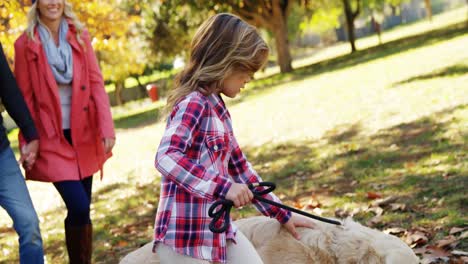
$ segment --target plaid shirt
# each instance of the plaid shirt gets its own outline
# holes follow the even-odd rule
[[[193,92],[177,103],[168,119],[167,126],[159,147],[156,157],[155,165],[158,171],[162,174],[160,199],[155,224],[155,247],[159,241],[171,247],[178,253],[213,262],[226,263],[226,240],[231,239],[235,241],[236,226],[231,225],[225,233],[212,233],[208,227],[211,219],[208,215],[208,210],[212,203],[225,196],[233,182],[246,183],[260,182],[261,179],[244,156],[233,134],[231,118],[220,96],[214,94],[205,96],[198,92]],[[254,200],[253,204],[262,213],[267,216],[276,218],[281,223],[287,222],[291,216],[290,212],[268,204],[260,203]],[[279,202],[278,198],[270,193],[264,197]]]

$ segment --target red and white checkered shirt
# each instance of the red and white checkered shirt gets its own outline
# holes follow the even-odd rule
[[[158,171],[162,174],[160,198],[155,223],[155,247],[160,241],[171,247],[178,253],[213,262],[226,263],[226,240],[231,239],[235,241],[235,233],[237,229],[232,223],[225,233],[214,233],[210,231],[208,225],[212,219],[208,215],[209,208],[217,199],[224,198],[233,181],[239,183],[250,183],[262,181],[242,152],[233,134],[232,125],[230,115],[223,101],[219,95],[214,94],[206,96],[198,92],[193,92],[176,104],[168,119],[166,129],[157,152],[155,164]],[[276,218],[280,223],[287,223],[292,213],[280,208],[253,200],[253,204],[262,213],[267,216]],[[269,193],[264,198],[280,202],[276,195]]]

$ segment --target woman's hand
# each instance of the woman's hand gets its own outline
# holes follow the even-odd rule
[[[246,184],[233,183],[227,193],[225,198],[234,202],[234,205],[236,208],[241,207],[250,203],[253,198],[253,194]]]
[[[292,213],[292,215],[288,222],[287,222],[282,226],[285,228],[294,236],[298,241],[300,238],[300,236],[296,229],[296,227],[301,227],[314,228],[315,224],[312,219],[309,218],[295,213]]]
[[[20,160],[17,162],[22,165],[25,170],[30,170],[33,166],[36,160],[39,147],[39,140],[32,140],[27,144],[22,147],[20,152],[21,152]]]
[[[115,139],[113,138],[104,138],[103,141],[103,146],[106,154],[112,151],[113,148],[115,144]]]

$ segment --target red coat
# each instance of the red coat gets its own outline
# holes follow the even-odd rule
[[[24,32],[15,43],[15,73],[17,81],[32,115],[39,133],[39,154],[33,168],[25,173],[27,179],[49,182],[54,182],[68,180],[78,180],[91,175],[102,169],[104,163],[112,154],[105,154],[102,142],[102,138],[115,138],[114,126],[110,111],[109,99],[105,91],[103,79],[90,40],[89,34],[85,31],[81,36],[84,46],[78,42],[74,25],[69,22],[69,31],[66,37],[72,48],[73,58],[73,70],[71,116],[70,117],[73,146],[68,143],[63,134],[62,127],[61,110],[58,87],[49,65],[37,31],[35,41],[29,39]],[[20,133],[20,145],[24,143]]]

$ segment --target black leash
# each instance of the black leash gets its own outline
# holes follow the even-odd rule
[[[262,202],[270,204],[307,217],[331,224],[337,225],[341,225],[341,223],[335,220],[325,218],[308,213],[267,199],[263,198],[262,196],[273,191],[276,187],[275,183],[269,182],[260,182],[247,185],[253,194],[255,199]],[[209,225],[210,230],[215,233],[220,233],[225,232],[228,228],[230,224],[230,211],[234,204],[231,200],[222,199],[217,201],[211,205],[209,209],[208,214],[211,218],[213,218]],[[220,227],[217,227],[217,222],[222,218],[224,218]],[[256,187],[268,187],[263,190],[257,190]],[[219,207],[217,206],[222,206],[217,210],[215,210]]]

